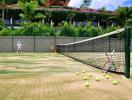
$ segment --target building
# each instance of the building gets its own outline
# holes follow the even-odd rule
[[[52,6],[68,6],[70,0],[46,0],[45,6],[47,7]]]
[[[109,16],[107,18],[110,16],[116,16],[116,12],[110,11],[104,11],[93,9],[88,8],[86,9],[72,8],[64,7],[67,6],[70,0],[47,0],[45,4],[45,5],[48,8],[43,7],[45,6],[39,6],[36,10],[38,10],[42,12],[47,11],[54,11],[58,12],[57,14],[57,16],[59,12],[62,12],[59,17],[62,18],[67,19],[66,18],[65,16],[65,18],[62,16],[64,13],[64,12],[68,13],[66,12],[71,12],[71,11],[75,13],[76,13],[76,14],[78,18],[78,13],[84,13],[90,15],[91,17],[96,16],[97,19],[101,14]],[[21,22],[22,22],[22,21],[19,16],[19,15],[21,12],[17,5],[15,4],[7,4],[9,5],[5,5],[4,10],[4,20],[6,24],[7,27],[19,27]],[[105,20],[107,19],[100,19],[102,20],[98,19],[100,20],[96,20],[92,22],[96,24],[96,26],[100,26],[102,22],[103,24],[108,22]],[[55,22],[53,19],[55,18],[50,18],[50,19],[48,22],[46,19],[42,19],[43,24],[44,23],[48,23],[52,22],[56,23]],[[80,19],[82,20],[76,20],[76,18],[74,19],[73,17],[72,22],[86,22],[87,20],[86,21],[82,19],[85,19],[84,18],[83,14],[82,16],[83,18]],[[2,18],[2,12],[3,6],[0,6],[0,18]],[[48,6],[57,6],[55,7],[49,8],[51,7]],[[62,21],[64,21],[63,19]]]

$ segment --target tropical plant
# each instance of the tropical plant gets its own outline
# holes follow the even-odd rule
[[[101,34],[101,29],[98,27],[93,27],[91,24],[91,22],[88,22],[86,26],[83,27],[81,26],[78,27],[77,32],[78,36],[83,37],[93,37],[98,35]]]
[[[11,35],[11,30],[7,28],[3,28],[0,32],[0,36],[11,36],[12,34]]]
[[[63,23],[61,26],[63,28],[61,30],[61,34],[59,35],[64,36],[76,36],[77,32],[76,28],[70,23],[64,22]]]
[[[90,34],[89,29],[85,28],[84,28],[80,26],[80,27],[77,28],[77,36],[80,37],[91,37],[91,32]]]
[[[33,35],[40,36],[49,36],[54,34],[54,32],[53,28],[47,25],[42,24],[44,23],[39,23],[35,22],[31,23],[30,22],[23,25],[23,35],[30,36],[35,36]]]
[[[0,32],[5,26],[5,24],[3,20],[1,18],[0,20]]]
[[[101,34],[101,32],[100,28],[96,27],[91,27],[89,30],[91,34],[91,37],[93,37],[97,36]]]
[[[24,28],[19,28],[12,30],[12,35],[15,36],[24,36]]]
[[[132,7],[119,7],[117,10],[118,16],[119,24],[121,27],[125,26],[126,22],[130,17],[131,19]]]
[[[44,18],[44,15],[40,13],[37,13],[36,15],[36,9],[38,6],[38,2],[37,1],[33,1],[22,3],[24,2],[19,1],[18,4],[19,8],[21,9],[23,13],[20,14],[21,19],[26,21],[30,21],[29,22],[34,20],[36,18]]]
[[[105,28],[107,29],[103,29],[102,34],[106,33],[111,32],[113,31],[121,28],[120,26],[116,27],[115,27],[110,26],[110,27]]]
[[[128,19],[126,22],[126,25],[132,27],[132,19]]]

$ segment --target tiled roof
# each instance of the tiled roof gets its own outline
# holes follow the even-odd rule
[[[116,15],[116,12],[110,11],[104,11],[93,9],[88,8],[90,9],[82,9],[76,8],[70,9],[66,8],[68,9],[64,8],[44,8],[44,6],[40,6],[36,9],[39,10],[54,10],[63,11],[61,10],[66,11],[73,11],[78,12],[91,13],[105,13],[109,14]],[[11,5],[7,5],[6,4],[5,9],[19,9],[17,5],[18,4],[13,4]],[[0,9],[1,9],[4,7],[0,5]]]

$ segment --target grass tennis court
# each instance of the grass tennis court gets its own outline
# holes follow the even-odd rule
[[[24,53],[20,54],[12,53],[0,53],[0,100],[89,100],[99,100],[97,99],[104,100],[131,100],[132,92],[131,93],[132,89],[131,85],[132,83],[132,77],[131,79],[127,79],[120,75],[113,74],[109,73],[110,77],[110,79],[105,79],[102,75],[101,71],[90,66],[83,64],[65,56],[55,53]],[[89,79],[90,85],[90,87],[85,87],[83,77],[88,75],[88,73],[93,73],[91,74],[94,76]],[[112,84],[112,80],[116,80],[120,83],[116,86]],[[78,76],[77,77],[76,72],[81,72],[84,70],[88,71],[87,72],[87,73],[82,73]],[[98,82],[94,81],[96,77],[100,77],[101,80]]]

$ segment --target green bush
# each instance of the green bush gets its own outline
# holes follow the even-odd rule
[[[4,21],[0,18],[0,32],[5,26],[5,25]]]
[[[77,32],[77,36],[82,37],[90,37],[91,35],[92,34],[88,31],[90,30],[82,27],[78,27]]]
[[[24,34],[23,35],[24,29],[22,28],[17,28],[19,29],[15,29],[12,31],[12,35],[15,36],[23,36]]]
[[[59,35],[64,36],[76,36],[77,32],[75,27],[70,23],[64,22],[61,30],[61,34]]]
[[[11,30],[7,28],[3,28],[0,32],[0,36],[11,36],[12,34],[11,35]]]
[[[99,28],[94,27],[88,28],[90,29],[79,27],[78,30],[78,36],[83,37],[94,37],[100,35],[101,31]]]
[[[103,34],[111,32],[121,28],[122,27],[117,26],[119,27],[114,27],[110,26],[105,29],[101,29],[103,30],[102,33]]]
[[[93,37],[103,34],[113,31],[120,28],[121,27],[109,27],[106,29],[102,29],[98,27],[93,27],[90,22],[85,26],[75,26],[70,23],[66,22],[62,22],[64,23],[57,27],[50,26],[42,23],[32,22],[33,23],[29,22],[31,23],[22,24],[22,27],[17,29],[13,29],[13,30],[7,28],[3,28],[0,32],[0,36],[11,36],[9,35],[18,36],[35,36],[33,35],[38,36],[67,36],[74,37],[72,36],[85,37]]]
[[[127,26],[132,26],[132,19],[128,19],[126,22]]]
[[[79,30],[77,32],[78,36],[83,37],[93,37],[99,35],[101,33],[101,29],[100,28],[91,26],[91,22],[87,23],[87,25],[83,27],[81,26],[79,26],[77,30]]]
[[[101,31],[100,29],[95,27],[91,27],[89,30],[91,34],[91,37],[94,37],[100,35]]]
[[[41,24],[43,23],[39,23],[33,22],[35,23],[27,23],[22,26],[24,26],[23,29],[23,35],[28,36],[35,36],[33,35],[38,36],[49,36],[53,34],[54,32],[53,28],[47,25]]]

